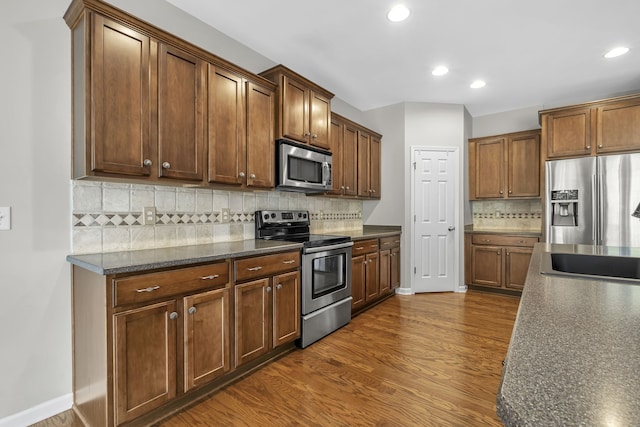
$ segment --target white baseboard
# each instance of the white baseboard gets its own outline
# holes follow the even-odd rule
[[[73,404],[73,394],[71,393],[45,402],[23,411],[4,418],[0,419],[0,427],[25,427],[65,411],[71,408]]]
[[[400,288],[396,288],[395,292],[399,295],[414,295],[415,293],[412,288],[406,288],[398,287]]]

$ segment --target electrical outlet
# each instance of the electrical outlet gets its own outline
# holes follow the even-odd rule
[[[362,217],[362,211],[358,211],[358,218],[361,219]]]
[[[229,223],[230,221],[230,209],[228,208],[222,208],[221,211],[220,222],[223,223]]]
[[[146,225],[155,225],[156,221],[156,211],[155,207],[144,207],[143,210],[143,224]]]
[[[496,219],[500,219],[502,216],[502,215],[501,211],[497,210],[495,212],[495,217]]]
[[[11,208],[9,207],[0,207],[0,230],[10,230],[11,228]]]
[[[324,211],[320,210],[322,211],[319,211],[319,219],[322,220],[324,219]]]

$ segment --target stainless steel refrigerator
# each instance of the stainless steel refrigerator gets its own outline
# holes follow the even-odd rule
[[[546,237],[548,243],[591,244],[613,246],[629,246],[640,247],[640,153],[613,155],[546,161]]]

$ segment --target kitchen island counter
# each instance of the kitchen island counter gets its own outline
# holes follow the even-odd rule
[[[502,380],[497,397],[497,413],[506,426],[607,425],[636,425],[640,417],[640,357],[640,286],[619,281],[540,274],[541,259],[544,252],[600,254],[640,257],[640,249],[602,247],[586,245],[567,245],[538,243],[534,250],[504,366]]]

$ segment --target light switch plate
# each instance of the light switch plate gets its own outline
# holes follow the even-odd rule
[[[156,211],[155,207],[144,207],[143,210],[143,224],[146,225],[154,225],[156,222]]]
[[[11,208],[9,207],[0,207],[0,230],[10,230],[11,228]]]
[[[224,209],[221,209],[221,223],[226,223],[230,222],[230,209],[226,208],[222,208]]]

